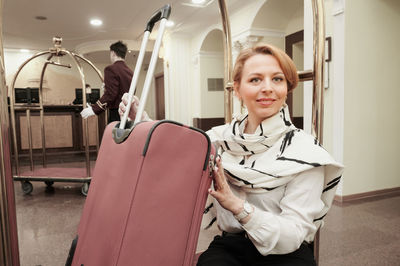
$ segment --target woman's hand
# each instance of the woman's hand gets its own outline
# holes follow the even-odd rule
[[[239,198],[233,194],[232,190],[231,190],[229,185],[224,174],[224,169],[223,169],[220,157],[218,157],[216,161],[217,164],[214,170],[214,190],[209,189],[209,194],[216,199],[223,208],[230,211],[235,215],[239,214],[243,209],[244,200]]]
[[[139,100],[136,96],[133,96],[132,103],[129,111],[128,118],[132,120],[134,120],[136,116],[137,111],[139,106],[140,101]],[[118,112],[121,118],[122,118],[126,110],[128,103],[129,94],[128,93],[124,93],[122,97],[122,100],[119,106]],[[141,121],[148,121],[150,120],[146,112],[144,110]]]

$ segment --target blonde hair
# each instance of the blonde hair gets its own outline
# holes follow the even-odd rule
[[[277,60],[282,70],[287,82],[288,93],[295,89],[298,83],[298,76],[296,67],[294,63],[290,57],[286,53],[280,49],[274,46],[266,44],[258,44],[256,46],[242,50],[236,60],[235,65],[233,71],[233,81],[238,84],[240,84],[241,79],[244,66],[245,62],[251,57],[258,54],[263,54],[270,55],[274,56]]]

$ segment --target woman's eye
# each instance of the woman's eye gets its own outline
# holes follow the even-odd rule
[[[284,80],[282,77],[275,77],[274,76],[273,81],[278,82],[280,82]]]
[[[250,82],[252,83],[256,83],[260,82],[260,79],[258,78],[254,78],[250,79]]]

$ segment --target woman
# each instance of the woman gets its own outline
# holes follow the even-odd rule
[[[268,45],[259,45],[242,51],[236,61],[233,74],[235,94],[247,108],[248,113],[237,117],[229,124],[216,127],[207,132],[218,149],[219,156],[214,174],[214,189],[210,189],[209,193],[215,200],[216,213],[218,226],[223,232],[222,236],[216,236],[208,248],[199,258],[198,265],[218,266],[229,265],[315,265],[311,244],[315,234],[332,203],[335,189],[342,172],[342,166],[334,161],[312,136],[297,128],[291,123],[288,108],[285,102],[287,94],[297,86],[298,80],[296,68],[293,62],[281,49]],[[120,106],[120,114],[125,111],[126,99]]]

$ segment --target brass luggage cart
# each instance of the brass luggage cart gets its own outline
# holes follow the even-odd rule
[[[82,194],[87,195],[91,178],[91,172],[89,142],[89,128],[87,119],[82,119],[82,128],[84,148],[85,160],[86,167],[64,168],[66,167],[48,167],[47,163],[46,148],[45,123],[44,114],[45,107],[43,102],[43,85],[45,72],[49,65],[59,68],[66,68],[71,69],[74,64],[79,73],[82,86],[82,106],[85,107],[88,101],[85,91],[85,77],[82,63],[88,64],[90,68],[96,72],[99,79],[103,84],[103,77],[100,71],[87,59],[82,56],[61,47],[62,38],[54,36],[53,40],[54,46],[47,51],[40,52],[28,59],[21,65],[16,73],[11,86],[9,95],[10,99],[10,111],[12,135],[14,162],[15,170],[13,173],[13,180],[21,182],[22,191],[26,194],[30,194],[33,190],[33,186],[31,181],[42,181],[49,187],[55,182],[73,182],[84,183],[81,190]],[[40,57],[47,56],[42,68],[39,84],[38,93],[38,101],[35,103],[30,102],[24,103],[17,103],[15,97],[15,86],[18,76],[23,68],[34,59]],[[30,166],[30,170],[21,170],[20,163],[20,155],[18,149],[16,122],[16,111],[20,112],[25,111]],[[32,124],[31,122],[32,112],[39,112],[40,120],[41,149],[42,165],[35,168],[32,135]],[[96,132],[96,150],[98,153],[99,145],[99,117],[96,116],[95,122]],[[59,63],[63,57],[68,57],[72,61],[72,65]],[[80,105],[76,108],[81,108]]]

